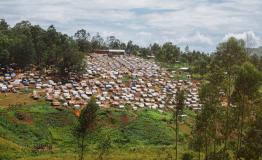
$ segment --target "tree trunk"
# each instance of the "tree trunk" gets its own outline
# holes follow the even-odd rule
[[[239,159],[238,154],[239,151],[242,145],[242,138],[243,130],[244,120],[245,104],[245,96],[243,95],[241,95],[241,102],[239,110],[239,115],[237,116],[239,116],[238,120],[240,121],[240,126],[238,128],[238,137],[237,148],[236,159]]]
[[[217,144],[216,143],[218,138],[217,137],[217,127],[218,129],[217,122],[217,109],[216,112],[214,115],[214,124],[215,126],[214,131],[214,135],[213,140],[214,143],[213,146],[214,144],[213,148],[214,146],[213,151],[214,155],[216,152],[216,146]]]
[[[239,148],[241,148],[242,142],[242,138],[244,123],[244,121],[245,117],[244,119],[245,105],[245,97],[243,97],[243,105],[241,115],[241,120],[240,129],[240,133],[239,137],[240,135],[239,140]]]
[[[199,160],[201,159],[201,153],[200,155],[201,151],[200,153],[200,147],[199,150],[198,154]]]
[[[229,130],[229,124],[228,126],[229,122],[229,111],[231,103],[231,87],[230,83],[232,82],[229,82],[228,86],[227,101],[226,116],[226,129],[225,138],[224,147],[224,151],[227,151],[227,145]],[[229,73],[228,80],[231,81],[231,77]]]
[[[177,160],[178,156],[178,147],[177,149],[178,145],[177,146],[178,138],[178,111],[176,107],[176,160]]]
[[[98,158],[99,160],[103,160],[103,153],[100,153]]]
[[[81,140],[81,144],[80,147],[81,147],[79,160],[84,160],[84,148],[85,148],[84,144],[84,140],[85,136],[83,135]]]
[[[208,145],[207,132],[207,127],[205,130],[205,160],[207,160],[208,154]]]
[[[213,151],[214,155],[216,152],[216,140],[214,138]]]
[[[237,130],[238,128],[238,133],[237,146],[237,153],[239,150],[239,139],[240,135],[239,137],[240,133],[240,122],[239,124],[241,111],[241,106],[240,104],[237,116],[238,127]],[[236,158],[237,160],[237,155]]]
[[[243,98],[241,94],[241,98],[238,112],[237,119],[238,124],[237,128],[238,132],[237,141],[237,146],[235,158],[237,160],[238,158],[238,154],[240,147],[240,140],[241,128],[240,130],[241,126],[241,119],[242,115],[241,117],[242,113],[243,103]]]

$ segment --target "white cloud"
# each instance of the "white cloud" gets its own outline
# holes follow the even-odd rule
[[[153,33],[142,31],[140,32],[138,32],[137,35],[140,36],[151,36],[152,34]]]
[[[209,37],[197,32],[197,33],[191,36],[183,37],[179,38],[177,41],[178,44],[185,45],[196,45],[200,44],[199,45],[203,44],[208,45],[212,45],[213,43],[212,39]]]
[[[135,30],[140,30],[145,28],[145,26],[137,24],[129,24],[126,26],[130,29]]]
[[[123,9],[125,10],[137,8],[148,8],[161,9],[165,9],[169,8],[170,9],[174,9],[178,8],[182,5],[186,3],[181,1],[182,2],[177,1],[175,2],[172,0],[138,0],[140,1],[132,0],[87,0],[74,0],[76,1],[72,1],[72,4],[77,6],[81,8],[82,7],[86,8],[90,8],[103,9],[103,10],[108,9]]]
[[[160,42],[171,41],[182,45],[188,43],[196,46],[203,50],[215,49],[217,43],[221,41],[226,33],[238,34],[250,30],[257,34],[250,34],[252,38],[256,40],[256,45],[261,45],[261,41],[262,33],[261,29],[262,25],[262,0],[232,0],[228,1],[224,0],[220,1],[206,0],[197,1],[195,0],[112,0],[40,0],[36,1],[28,0],[0,0],[0,18],[4,18],[12,25],[21,20],[29,20],[34,24],[39,24],[45,27],[52,24],[56,26],[59,31],[66,32],[71,35],[78,29],[83,28],[93,33],[99,32],[105,36],[112,34],[125,41],[131,39],[134,43],[145,44],[156,42]]]
[[[261,39],[256,35],[255,34],[253,31],[246,31],[248,32],[236,33],[228,33],[224,36],[223,41],[225,41],[229,39],[231,37],[235,37],[235,38],[240,40],[240,39],[244,40],[247,44],[248,46],[253,47],[257,47],[261,45]]]

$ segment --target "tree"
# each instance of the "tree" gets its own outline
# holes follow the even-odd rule
[[[5,50],[0,51],[0,65],[8,65],[9,63],[9,54],[8,50],[4,49]]]
[[[75,33],[74,37],[76,38],[76,41],[78,45],[79,49],[79,51],[84,52],[91,51],[91,46],[89,40],[90,36],[90,32],[89,34],[86,30],[82,29],[80,30],[79,30]]]
[[[247,62],[241,66],[236,79],[235,86],[235,90],[234,95],[236,99],[238,106],[238,115],[237,119],[239,120],[238,126],[238,134],[237,151],[237,153],[242,146],[242,140],[244,125],[245,127],[246,118],[250,119],[250,114],[252,110],[252,107],[256,99],[260,98],[261,96],[259,90],[261,86],[262,82],[262,74],[251,64]]]
[[[221,107],[221,103],[219,97],[219,86],[214,85],[209,82],[205,82],[201,87],[200,92],[199,90],[200,103],[202,104],[201,111],[202,112],[198,113],[192,133],[193,137],[190,144],[191,148],[198,152],[199,154],[198,158],[200,159],[202,149],[205,153],[205,159],[213,159],[209,157],[219,157],[222,159],[227,159],[228,156],[229,155],[223,152],[222,154],[219,146],[220,146],[223,137],[221,136],[223,132],[224,128],[220,128],[224,123],[223,118],[224,108]],[[213,147],[213,151],[209,150]]]
[[[93,51],[97,49],[102,49],[106,48],[103,38],[101,37],[99,33],[96,33],[96,35],[92,37],[91,43],[92,47],[92,49]]]
[[[161,49],[160,45],[156,43],[155,43],[150,47],[151,53],[153,55],[155,55],[159,54],[159,53]]]
[[[44,41],[45,30],[43,29],[38,25],[34,26],[32,26],[31,29],[32,41],[34,48],[35,52],[35,56],[33,57],[34,59],[35,64],[39,66],[39,68],[43,68],[44,65],[45,67],[44,60],[44,54],[46,47],[46,45]]]
[[[114,36],[111,36],[107,37],[107,45],[109,49],[120,49],[121,45],[121,43],[119,39],[118,39]]]
[[[184,155],[183,153],[182,160],[193,160],[193,155],[192,155],[189,153],[185,153]]]
[[[72,73],[81,73],[84,69],[84,64],[85,66],[84,60],[84,56],[83,52],[81,52],[77,51],[76,43],[69,37],[65,35],[60,35],[61,37],[61,47],[59,47],[58,60],[58,61],[55,66],[60,74],[62,78],[68,78],[71,72]]]
[[[122,42],[120,44],[120,49],[125,50],[126,50],[126,44]]]
[[[9,27],[8,23],[3,19],[0,19],[0,31],[7,31]]]
[[[225,92],[227,105],[226,106],[226,120],[225,124],[224,143],[224,148],[225,152],[227,149],[228,139],[228,135],[229,137],[231,131],[229,129],[229,111],[231,107],[232,101],[231,97],[234,90],[234,82],[236,78],[237,70],[240,65],[247,60],[247,55],[246,53],[244,41],[239,41],[236,39],[232,37],[233,38],[229,38],[227,42],[220,43],[217,48],[217,50],[214,55],[213,60],[211,63],[211,65],[212,83],[214,79],[217,83],[212,85],[220,85],[221,89]]]
[[[208,149],[209,149],[213,142],[214,150],[213,148],[213,153],[217,153],[217,145],[218,145],[220,141],[219,132],[219,127],[221,124],[221,120],[220,122],[221,117],[221,113],[219,112],[222,112],[220,105],[219,94],[219,89],[215,86],[209,83],[207,83],[202,86],[199,94],[201,103],[202,105],[202,109],[200,113],[197,117],[196,126],[198,126],[203,133],[204,137],[205,155],[205,159],[207,159],[209,155]]]
[[[0,23],[0,65],[7,65],[11,62],[9,61],[10,59],[10,54],[8,49],[9,49],[11,42],[10,35],[9,37],[7,32],[8,28],[8,24],[3,20],[1,20]]]
[[[129,40],[126,47],[126,52],[130,54],[131,53],[133,52],[133,42],[130,40]]]
[[[32,27],[31,23],[28,21],[21,21],[21,22],[16,24],[12,29],[11,34],[12,32],[12,42],[9,48],[10,58],[12,62],[17,64],[20,68],[24,69],[33,63],[33,58],[35,54],[35,50],[33,46],[31,31],[31,27]]]
[[[204,133],[202,128],[204,127],[196,125],[195,125],[193,130],[192,133],[193,138],[191,139],[190,144],[190,148],[197,152],[198,152],[198,160],[202,159],[201,158],[201,152],[204,147],[204,137],[203,133]],[[197,123],[198,118],[197,120],[196,118],[196,124],[200,124],[202,123]]]
[[[179,113],[180,115],[183,111],[184,105],[185,96],[184,95],[184,90],[180,89],[179,89],[176,94],[176,104],[174,116],[175,117],[176,129],[176,160],[178,159],[178,147],[177,142],[178,144],[179,128],[179,124],[178,119]]]
[[[56,74],[62,75],[66,79],[71,72],[78,73],[82,72],[84,68],[84,54],[78,51],[78,42],[67,35],[56,31],[55,27],[53,25],[49,26],[47,30],[42,29],[41,27],[37,25],[33,26],[29,21],[22,21],[16,24],[13,28],[9,28],[8,24],[4,20],[0,20],[0,59],[1,65],[5,66],[13,63],[20,69],[29,69],[32,65],[43,72],[47,68],[52,70]],[[83,40],[88,39],[84,33],[84,31],[79,31],[78,35],[79,39]]]
[[[60,45],[60,39],[59,35],[60,35],[56,30],[55,26],[51,25],[50,25],[44,35],[43,40],[46,46],[43,56],[45,67],[46,68],[52,67],[53,65],[57,63],[58,59],[58,48]]]
[[[92,132],[94,130],[95,126],[95,122],[97,114],[97,112],[99,108],[98,104],[96,102],[95,97],[91,97],[91,98],[87,105],[81,111],[80,117],[78,119],[78,123],[74,131],[74,136],[76,137],[78,145],[79,150],[78,152],[79,156],[79,160],[83,160],[86,147],[85,140],[86,136]]]
[[[32,41],[28,36],[24,35],[18,35],[13,42],[10,47],[10,57],[12,61],[13,62],[17,64],[21,69],[26,69],[24,68],[29,67],[29,65],[33,63],[33,59],[35,52],[34,50]]]
[[[175,44],[174,46],[171,42],[167,42],[165,43],[164,43],[160,51],[156,55],[156,59],[159,61],[171,63],[175,63],[177,61],[180,54],[180,48],[178,48]]]
[[[254,54],[250,56],[250,60],[253,65],[255,65],[258,70],[262,71],[262,56],[258,56],[257,54]]]
[[[194,63],[193,72],[196,73],[200,74],[203,80],[203,76],[207,73],[208,73],[208,69],[209,61],[203,58],[200,59]]]
[[[262,156],[262,123],[261,125],[262,117],[261,109],[260,107],[260,111],[257,112],[255,120],[250,126],[244,139],[244,144],[240,149],[239,153],[239,157],[243,158],[247,160],[259,160]]]
[[[258,71],[255,67],[255,66],[248,62],[246,62],[240,67],[236,80],[236,90],[234,90],[240,94],[245,94],[248,98],[252,100],[253,99],[260,96],[259,89],[262,83],[261,79],[262,77],[261,72]]]
[[[148,58],[146,57],[148,56],[150,51],[149,50],[148,48],[140,48],[139,52],[140,54],[139,55],[144,58]]]
[[[188,44],[185,48],[185,52],[186,54],[190,53],[190,50]]]
[[[126,52],[129,54],[137,55],[137,53],[140,49],[141,48],[137,45],[135,43],[134,45],[132,41],[128,41],[126,48]]]
[[[208,155],[207,159],[210,160],[230,160],[230,156],[229,153],[227,153],[223,151],[219,151],[215,153],[210,153],[212,154]]]

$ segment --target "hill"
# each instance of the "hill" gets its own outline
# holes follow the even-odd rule
[[[0,125],[0,137],[1,141],[0,146],[0,159],[74,159],[75,155],[76,141],[72,135],[72,131],[76,121],[76,118],[72,112],[68,110],[59,110],[55,109],[48,104],[43,104],[24,106],[17,106],[9,108],[1,108]],[[163,159],[175,153],[174,151],[175,135],[175,128],[171,112],[165,112],[162,113],[156,110],[144,109],[137,111],[133,111],[128,107],[125,109],[115,109],[117,108],[101,109],[99,112],[96,131],[87,139],[88,146],[87,159],[96,159],[99,152],[98,146],[104,139],[105,135],[108,135],[112,144],[112,148],[108,155],[108,159]],[[185,113],[190,116],[180,125],[179,146],[180,154],[189,151],[186,144],[191,131],[191,124],[195,115],[192,111],[186,109]]]

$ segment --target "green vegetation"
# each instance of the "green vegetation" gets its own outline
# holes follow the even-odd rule
[[[123,76],[122,80],[125,84],[125,82],[129,82],[132,78],[131,76],[126,74],[126,75]]]
[[[98,33],[92,37],[89,32],[83,29],[78,30],[73,37],[71,37],[65,34],[58,32],[52,24],[45,30],[38,25],[33,25],[28,21],[22,21],[18,23],[13,27],[11,27],[2,19],[0,22],[0,65],[4,66],[15,63],[13,64],[21,69],[28,69],[33,65],[42,70],[48,69],[55,73],[59,73],[62,78],[66,77],[71,73],[80,73],[84,71],[84,53],[90,53],[98,49],[124,49],[127,53],[140,56],[146,58],[153,55],[156,61],[161,63],[161,65],[168,68],[168,69],[175,70],[180,67],[190,67],[190,73],[194,79],[203,79],[207,77],[208,70],[210,69],[210,64],[214,54],[203,53],[195,50],[191,51],[187,45],[184,52],[177,46],[171,42],[167,42],[162,45],[155,43],[147,47],[141,47],[130,41],[126,44],[122,42],[114,36],[109,36],[104,40]],[[258,54],[253,54],[250,58],[250,60],[261,72],[262,68],[262,58]],[[178,75],[178,77],[185,80],[185,74]],[[260,48],[256,50],[261,50]]]
[[[251,63],[243,40],[238,40],[234,38],[230,38],[227,42],[220,43],[217,48],[217,52],[213,56],[210,66],[210,70],[206,83],[202,85],[200,96],[201,103],[203,104],[201,113],[197,115],[196,120],[192,134],[193,138],[191,142],[192,148],[196,151],[205,151],[205,158],[215,159],[258,159],[261,157],[261,152],[255,150],[251,152],[249,144],[255,144],[259,141],[259,136],[261,139],[261,134],[253,132],[254,126],[259,133],[260,126],[255,125],[261,111],[261,93],[259,90],[262,84],[262,73]],[[254,138],[250,138],[250,132],[255,135]],[[249,127],[253,125],[251,130]],[[259,148],[259,144],[257,147],[252,148]]]
[[[95,121],[96,123],[97,112],[99,108],[98,104],[96,104],[96,100],[95,97],[91,97],[91,98],[88,103],[81,111],[81,113],[78,119],[78,123],[77,124],[73,130],[73,136],[74,134],[76,141],[77,139],[77,150],[79,157],[80,160],[83,160],[84,158],[84,154],[87,146],[85,140],[87,139],[84,139],[95,131]]]
[[[33,64],[37,68],[43,71],[47,69],[51,70],[53,73],[57,73],[63,77],[67,77],[71,72],[77,73],[83,71],[84,59],[84,53],[79,51],[77,41],[65,34],[56,31],[55,27],[52,25],[46,30],[42,29],[39,25],[33,25],[28,21],[22,21],[11,28],[5,21],[1,19],[0,22],[0,66],[8,66],[13,63],[12,67],[23,69],[31,69]]]
[[[3,140],[0,144],[0,159],[12,159],[16,158],[29,159],[41,159],[58,157],[62,160],[62,157],[72,157],[70,159],[74,159],[76,155],[77,142],[72,133],[77,123],[77,119],[71,111],[65,110],[59,110],[55,109],[46,103],[45,105],[20,106],[9,108],[1,108],[0,125],[0,135]],[[98,114],[96,128],[94,132],[86,137],[87,150],[86,157],[97,157],[101,149],[101,141],[105,134],[110,140],[111,149],[104,156],[114,159],[118,158],[123,159],[129,154],[131,154],[130,159],[135,156],[157,158],[157,156],[165,157],[167,152],[173,155],[175,140],[175,128],[171,112],[165,112],[161,113],[157,111],[148,109],[140,110],[135,112],[128,109],[119,109],[112,108],[108,109],[99,109]],[[181,129],[179,145],[179,152],[183,153],[186,146],[186,136],[190,136]],[[192,111],[186,110],[185,112],[195,115]],[[159,155],[160,150],[163,150],[163,154]],[[192,124],[189,120],[188,123]]]
[[[90,34],[82,29],[78,31],[73,38],[59,32],[51,25],[46,31],[37,25],[33,25],[28,21],[23,21],[10,28],[4,20],[0,20],[0,56],[1,68],[11,66],[16,69],[21,69],[25,70],[34,66],[40,70],[48,69],[64,78],[68,77],[72,73],[81,73],[84,68],[84,53],[105,48],[124,49],[129,53],[146,58],[151,55],[155,55],[155,60],[171,71],[177,71],[173,78],[180,79],[186,79],[186,73],[178,73],[178,67],[189,67],[189,73],[195,79],[204,80],[200,92],[201,110],[197,115],[190,110],[183,110],[188,116],[185,120],[178,120],[178,116],[182,114],[183,106],[183,98],[177,95],[175,108],[181,113],[160,112],[148,109],[133,111],[127,107],[121,110],[115,108],[101,109],[96,112],[85,110],[80,114],[89,113],[76,118],[71,110],[57,110],[43,102],[37,104],[29,103],[0,108],[0,159],[74,159],[78,156],[79,139],[83,140],[80,146],[87,147],[88,152],[83,156],[87,159],[103,159],[106,155],[107,159],[169,159],[173,157],[177,159],[199,159],[203,158],[208,159],[249,159],[256,160],[261,158],[261,111],[262,58],[257,55],[250,55],[244,41],[233,38],[219,44],[216,51],[211,55],[195,51],[190,51],[188,46],[184,52],[170,41],[160,45],[155,43],[146,48],[133,44],[131,40],[126,44],[113,36],[109,36],[106,41],[98,34],[90,40]],[[12,101],[13,97],[0,97],[1,102]],[[20,102],[27,102],[26,91],[18,96],[26,98]],[[80,125],[80,131],[76,137],[73,133]],[[89,117],[93,117],[91,126],[87,121]],[[132,77],[126,76],[122,81],[128,81]],[[92,128],[93,133],[86,129]]]
[[[58,147],[59,145],[62,149],[72,143],[65,141],[72,138],[67,138],[72,136],[70,134],[70,125],[73,125],[74,117],[71,113],[67,111],[59,112],[50,106],[48,105],[34,105],[32,106],[20,106],[3,109],[1,110],[0,125],[0,131],[1,138],[4,138],[8,143],[13,143],[21,148],[17,154],[15,154],[15,157],[20,157],[26,156],[37,155],[39,150],[49,150],[54,144]],[[3,152],[4,150],[0,153],[10,154],[7,152]],[[62,139],[66,139],[64,141],[58,141]],[[10,159],[15,158],[12,156],[10,156]],[[6,145],[2,143],[3,147]]]

